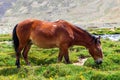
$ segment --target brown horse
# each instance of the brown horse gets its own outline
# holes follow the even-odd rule
[[[78,45],[85,46],[89,51],[89,52],[94,59],[97,64],[101,64],[102,63],[103,55],[101,47],[100,38],[100,37],[97,38],[93,36],[86,31],[68,22],[63,20],[59,20],[55,22],[50,22],[44,21],[33,19],[28,19],[19,23],[14,27],[13,34],[13,41],[16,54],[16,64],[19,69],[20,65],[20,55],[22,50],[23,52],[22,54],[26,63],[29,64],[28,59],[28,52],[32,44],[33,43],[42,48],[52,48],[56,47],[60,49],[59,50],[58,61],[61,61],[64,56],[66,63],[70,63],[68,52],[68,48],[74,45]]]

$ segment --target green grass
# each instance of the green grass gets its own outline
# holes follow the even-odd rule
[[[120,28],[105,28],[97,29],[99,28],[95,29],[90,29],[92,28],[88,29],[89,32],[93,34],[100,34],[98,35],[107,34],[120,34]]]
[[[88,52],[88,51],[86,48],[78,46],[71,47],[69,50],[70,59],[72,63],[75,62],[77,62],[79,56],[80,57],[88,57],[87,61],[85,62],[84,66],[78,66],[71,64],[66,64],[65,65],[64,60],[60,63],[57,63],[58,50],[57,48],[51,49],[42,49],[37,47],[34,44],[29,52],[29,60],[31,64],[30,66],[26,66],[26,65],[21,55],[21,68],[19,69],[16,68],[15,63],[15,54],[13,48],[12,43],[4,42],[2,41],[11,41],[11,35],[0,35],[0,75],[0,80],[120,80],[120,41],[111,41],[107,39],[101,39],[104,56],[104,59],[102,64],[98,66],[98,65],[95,64],[93,59]],[[97,31],[96,29],[96,33],[98,33]],[[104,33],[106,32],[101,32]],[[92,34],[92,31],[91,32]],[[5,37],[7,38],[4,38]]]
[[[10,34],[0,34],[0,42],[5,41],[11,41],[12,39]]]

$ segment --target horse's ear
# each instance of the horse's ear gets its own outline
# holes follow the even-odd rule
[[[97,43],[100,43],[101,45],[101,40],[100,42],[101,36],[98,36],[97,39]]]
[[[101,36],[98,36],[99,41],[101,38]]]

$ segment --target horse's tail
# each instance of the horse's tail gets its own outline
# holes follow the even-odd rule
[[[12,37],[13,41],[13,45],[16,52],[17,52],[18,47],[19,45],[19,41],[18,37],[16,33],[16,29],[18,25],[18,24],[14,27]]]

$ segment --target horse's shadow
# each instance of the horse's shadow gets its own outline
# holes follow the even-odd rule
[[[47,65],[55,63],[57,63],[57,57],[55,58],[39,58],[33,57],[29,57],[30,64],[31,63],[37,65]]]
[[[6,68],[0,69],[0,76],[6,76],[16,74],[20,71],[15,67],[13,68]]]

